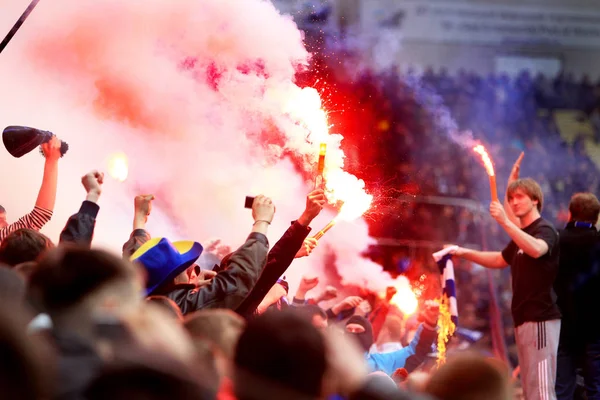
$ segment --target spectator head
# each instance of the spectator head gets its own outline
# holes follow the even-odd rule
[[[162,355],[155,354],[136,355],[135,360],[124,360],[112,363],[105,367],[86,389],[85,398],[91,400],[102,400],[106,399],[119,400],[139,399],[148,400],[178,399],[185,400],[202,400],[208,398],[205,390],[198,383],[194,376],[185,365]]]
[[[512,398],[508,375],[499,369],[497,365],[478,355],[472,354],[461,354],[450,360],[433,374],[425,386],[425,392],[440,400],[451,400],[455,399],[468,400],[482,399],[497,400],[507,400]]]
[[[361,316],[354,315],[347,321],[345,326],[346,334],[352,335],[358,342],[360,346],[363,351],[368,352],[374,341],[371,323],[365,318]]]
[[[26,287],[25,281],[22,276],[13,269],[0,265],[0,304],[22,304],[25,299]]]
[[[19,229],[7,236],[0,244],[0,262],[8,265],[12,267],[26,262],[35,261],[45,251],[54,247],[54,245],[48,237],[32,229]]]
[[[402,320],[400,318],[393,316],[389,316],[384,323],[383,328],[381,332],[377,338],[377,343],[381,344],[391,342],[401,342],[403,338],[404,334],[404,329]]]
[[[572,196],[569,206],[569,214],[570,212],[569,220],[571,221],[586,222],[596,224],[600,213],[600,203],[597,197],[591,193],[577,193]]]
[[[527,199],[537,208],[538,212],[541,212],[543,204],[543,194],[540,185],[534,180],[530,178],[526,178],[524,179],[519,179],[509,185],[507,191],[508,200],[516,216],[521,217],[527,214],[530,210],[529,208],[521,205],[523,199]],[[518,204],[517,208],[513,207],[513,202]]]
[[[0,391],[2,398],[32,400],[44,398],[51,398],[52,390],[52,382],[56,379],[52,374],[54,370],[51,348],[43,341],[41,336],[29,335],[26,330],[28,318],[22,309],[13,305],[8,306],[0,302],[0,352],[2,356],[0,360]]]
[[[176,320],[181,321],[183,320],[183,316],[180,308],[174,301],[169,298],[165,296],[161,296],[155,295],[156,296],[151,296],[146,299],[147,303],[152,303],[158,306],[167,312],[167,314],[175,318]]]
[[[185,283],[189,282],[187,271],[201,255],[203,248],[199,243],[191,241],[185,241],[171,242],[165,238],[155,238],[149,240],[140,247],[135,252],[131,257],[131,261],[141,264],[145,269],[147,276],[147,284],[146,282],[147,295],[162,293],[162,288],[177,283]]]
[[[214,310],[203,310],[192,313],[185,318],[184,326],[192,338],[199,338],[211,342],[229,359],[233,359],[237,342],[245,327],[245,320],[237,314],[229,310],[223,309],[216,309]]]
[[[195,312],[187,316],[185,320],[184,326],[191,337],[195,348],[198,359],[207,367],[212,370],[218,383],[222,377],[231,376],[232,372],[233,359],[235,354],[235,349],[239,338],[245,327],[245,323],[244,319],[230,310],[220,309],[213,310],[204,310]]]
[[[325,341],[321,333],[309,322],[290,309],[279,312],[269,312],[249,321],[238,342],[234,359],[235,365],[234,391],[238,400],[256,400],[273,398],[292,399],[317,399],[322,395],[323,377],[326,370]]]
[[[0,205],[0,229],[4,228],[4,227],[8,226],[8,223],[6,217],[6,211],[4,207]]]
[[[58,317],[92,318],[107,313],[114,315],[126,310],[137,309],[141,302],[141,287],[134,265],[120,258],[101,250],[92,250],[74,247],[62,247],[48,251],[40,261],[30,278],[30,288],[54,322],[58,321]]]
[[[316,305],[312,304],[309,304],[298,308],[299,314],[305,317],[315,327],[320,330],[325,330],[328,326],[328,320],[327,315],[323,309]]]

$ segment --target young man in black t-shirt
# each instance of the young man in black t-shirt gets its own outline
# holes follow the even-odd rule
[[[524,395],[526,399],[556,400],[555,388],[557,351],[560,332],[560,314],[556,301],[553,284],[557,274],[559,252],[557,232],[551,224],[540,216],[543,201],[543,197],[540,186],[532,179],[519,179],[511,183],[507,190],[508,214],[500,203],[496,201],[491,203],[490,208],[491,215],[507,233],[513,239],[502,252],[483,252],[458,247],[452,252],[457,256],[462,257],[488,268],[502,268],[511,265],[513,297],[511,309],[515,327],[515,334]]]

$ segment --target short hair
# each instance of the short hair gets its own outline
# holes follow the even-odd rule
[[[513,182],[508,186],[507,191],[507,196],[509,200],[512,198],[516,190],[521,190],[533,201],[537,201],[537,208],[540,213],[543,206],[543,194],[540,186],[534,179],[530,178],[525,178],[523,179],[519,179]]]
[[[120,400],[126,400],[134,398],[149,400],[158,400],[170,398],[186,400],[200,400],[208,398],[208,392],[198,383],[196,378],[186,366],[162,354],[158,355],[146,354],[135,354],[127,359],[119,360],[105,366],[88,386],[84,393],[85,398],[91,400],[101,400],[105,399]]]
[[[5,304],[22,304],[25,299],[26,289],[26,284],[24,278],[17,272],[13,269],[0,265],[0,303]]]
[[[184,321],[184,326],[194,341],[198,339],[204,340],[215,344],[229,359],[233,358],[238,340],[245,327],[245,320],[240,316],[232,311],[223,309],[215,309],[213,310],[203,310],[187,315]]]
[[[28,335],[26,330],[29,319],[25,310],[20,307],[12,305],[0,304],[0,352],[2,356],[0,360],[0,392],[3,398],[7,398],[32,400],[52,397],[53,387],[56,378],[54,369],[50,367],[56,361],[53,357],[52,349],[42,336],[36,335]]]
[[[75,305],[98,289],[110,283],[131,279],[134,275],[134,266],[128,262],[103,250],[87,249],[76,247],[62,247],[50,251],[42,258],[30,278],[30,287],[39,297],[46,310],[50,313],[63,311]]]
[[[328,318],[326,312],[322,308],[317,305],[313,304],[308,304],[303,306],[296,309],[298,314],[307,318],[308,321],[310,322],[314,316],[319,316],[327,321]]]
[[[55,247],[51,240],[40,232],[30,229],[23,228],[15,231],[8,235],[0,244],[0,262],[13,267],[19,264],[31,261],[36,261],[40,255],[47,250]]]
[[[384,323],[384,327],[388,330],[390,334],[390,338],[394,341],[401,341],[403,336],[404,332],[403,324],[401,319],[395,316],[389,316]]]
[[[0,206],[0,213],[6,213],[6,209],[1,205]]]
[[[154,295],[146,298],[147,302],[155,304],[164,310],[170,315],[174,317],[178,320],[183,320],[183,315],[180,308],[174,301],[167,297],[158,295]]]
[[[309,322],[291,310],[269,312],[249,321],[238,342],[234,360],[235,366],[234,393],[239,400],[257,400],[271,398],[302,399],[320,397],[322,390],[323,376],[326,370],[325,341],[321,333]]]
[[[502,372],[497,365],[478,355],[472,354],[462,354],[450,359],[432,375],[425,386],[425,393],[429,394],[440,400],[451,400],[455,399],[474,400],[482,399],[497,400],[511,399],[508,375]]]
[[[571,214],[571,220],[574,221],[587,222],[595,224],[597,223],[600,212],[600,202],[594,194],[587,192],[583,193],[577,193],[573,195],[569,204],[569,210]]]

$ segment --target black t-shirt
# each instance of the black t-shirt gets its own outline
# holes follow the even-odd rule
[[[503,259],[511,266],[513,296],[511,308],[515,327],[527,322],[534,322],[560,319],[561,315],[556,303],[556,296],[553,285],[558,272],[559,252],[558,233],[550,222],[539,218],[522,230],[528,234],[538,239],[544,240],[548,245],[548,252],[538,259],[532,258],[519,249],[515,242],[511,241],[502,252]]]

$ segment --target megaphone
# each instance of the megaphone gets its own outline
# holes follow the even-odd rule
[[[54,136],[52,132],[40,130],[35,128],[20,126],[7,126],[3,132],[3,143],[8,152],[15,158],[19,158],[26,154],[27,154],[42,144],[49,142],[52,138]],[[61,141],[61,157],[67,152],[69,147],[67,143]]]

